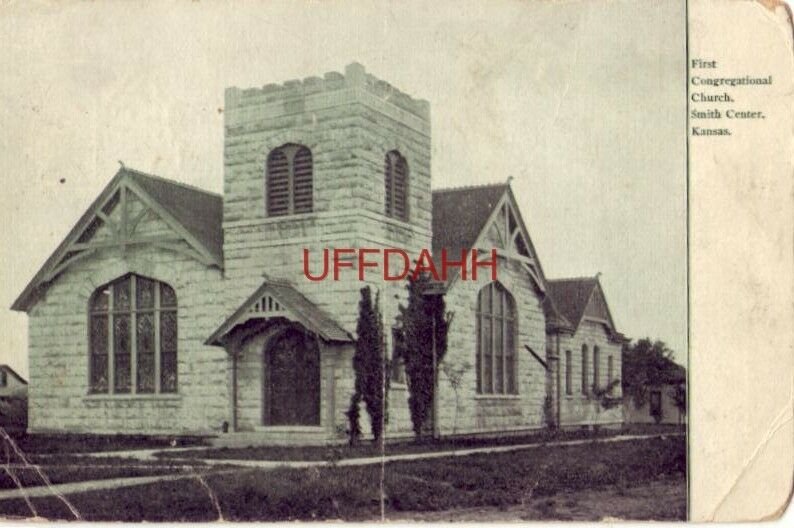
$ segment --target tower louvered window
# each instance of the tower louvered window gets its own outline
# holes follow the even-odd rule
[[[266,191],[266,203],[268,216],[278,216],[313,212],[313,164],[311,151],[305,146],[294,144],[287,144],[273,150],[269,155],[267,162]]]
[[[403,221],[408,221],[408,166],[404,157],[397,151],[390,151],[385,158],[385,211],[386,215]]]

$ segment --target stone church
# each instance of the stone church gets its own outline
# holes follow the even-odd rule
[[[412,256],[427,248],[437,257],[444,248],[452,256],[468,250],[497,255],[498,280],[482,272],[476,281],[455,272],[439,285],[453,317],[444,364],[440,366],[433,427],[439,435],[510,434],[546,427],[621,423],[622,409],[601,410],[593,392],[620,378],[622,336],[615,327],[598,278],[547,280],[509,183],[431,190],[431,125],[429,102],[408,96],[355,63],[338,72],[250,89],[227,88],[225,95],[223,196],[122,166],[15,301],[12,308],[29,314],[29,432],[205,434],[257,443],[325,443],[345,441],[346,412],[355,383],[352,363],[360,288],[365,285],[380,293],[387,350],[392,350],[398,305],[406,299],[405,281],[384,281],[377,272],[358,278],[354,258],[337,280],[309,281],[303,269],[303,251],[319,256],[327,248],[400,248]],[[396,360],[392,365],[386,437],[411,436],[406,375]],[[460,374],[459,387],[449,382],[452,371]]]

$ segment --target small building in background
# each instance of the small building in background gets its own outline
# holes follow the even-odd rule
[[[686,368],[665,357],[659,377],[658,382],[647,386],[646,395],[640,406],[633,396],[624,391],[624,418],[626,423],[653,424],[671,424],[680,425],[685,423],[686,415]],[[624,357],[624,362],[628,360]]]
[[[0,365],[0,426],[10,433],[24,432],[27,425],[27,413],[28,385],[27,381],[23,378],[8,365]]]

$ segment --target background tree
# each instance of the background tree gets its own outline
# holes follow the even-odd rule
[[[353,365],[355,376],[355,391],[354,398],[351,402],[351,407],[356,401],[356,396],[362,400],[370,417],[371,429],[374,441],[380,441],[383,429],[384,403],[384,377],[386,370],[382,329],[379,312],[379,307],[373,303],[370,288],[366,286],[360,290],[359,315],[356,328],[357,336],[355,351],[353,358]],[[348,416],[351,421],[354,415],[351,408]],[[351,437],[354,430],[351,426]]]
[[[402,352],[406,375],[406,380],[409,391],[409,408],[414,432],[417,439],[421,438],[423,429],[434,402],[437,373],[437,367],[442,361],[446,352],[448,327],[452,316],[446,311],[443,295],[424,295],[430,285],[429,275],[425,274],[418,276],[414,281],[410,274],[406,286],[408,293],[407,306],[400,305],[398,319],[401,334]],[[434,350],[433,343],[435,343],[435,366],[433,359]]]
[[[593,386],[591,393],[591,398],[597,402],[596,411],[596,424],[598,424],[598,419],[603,409],[604,410],[608,410],[619,406],[622,402],[622,398],[613,394],[613,392],[622,382],[618,379],[614,379],[604,387]]]
[[[631,396],[636,406],[641,407],[648,401],[649,387],[658,386],[667,382],[670,364],[672,361],[673,353],[664,342],[658,340],[653,342],[646,338],[624,347],[622,359],[622,367],[623,389],[625,393]]]

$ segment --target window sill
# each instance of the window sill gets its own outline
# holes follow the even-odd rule
[[[88,394],[83,397],[83,401],[130,401],[134,400],[153,401],[178,401],[182,399],[181,395],[177,393],[161,393],[159,394]]]
[[[389,388],[391,389],[402,390],[408,390],[407,384],[403,383],[395,382],[391,381],[390,384]]]
[[[266,216],[259,222],[263,225],[277,223],[284,221],[307,220],[316,219],[317,215],[316,210],[311,212],[299,213],[295,213],[271,216]]]
[[[474,400],[520,400],[522,395],[518,394],[478,394],[474,396]]]

